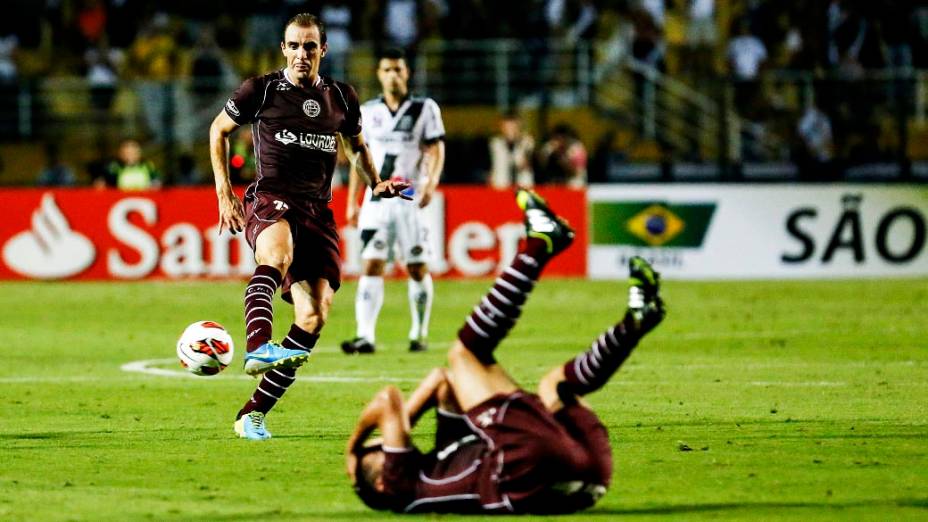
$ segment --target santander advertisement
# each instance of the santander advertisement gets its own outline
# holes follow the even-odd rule
[[[85,189],[8,189],[0,191],[0,206],[4,215],[0,223],[0,279],[83,280],[107,280],[225,278],[250,276],[254,268],[253,255],[242,234],[219,233],[217,204],[213,188],[202,187],[143,192]],[[431,267],[434,274],[455,277],[491,276],[509,264],[524,236],[521,213],[516,206],[512,192],[477,187],[444,187],[422,213],[430,228]],[[583,276],[586,272],[587,218],[585,192],[559,188],[538,191],[578,231],[574,246],[556,258],[546,270],[547,275]],[[344,225],[345,190],[336,190],[331,205],[340,228],[344,275],[349,276],[359,273],[361,244],[358,231]]]

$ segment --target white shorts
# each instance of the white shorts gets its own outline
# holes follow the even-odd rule
[[[428,240],[428,227],[417,202],[397,198],[370,200],[368,192],[359,214],[358,228],[362,242],[361,259],[366,260],[377,260],[392,261],[400,259],[406,264],[427,263],[431,256]]]

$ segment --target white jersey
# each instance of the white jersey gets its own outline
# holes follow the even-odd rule
[[[445,131],[439,107],[434,100],[424,97],[409,96],[400,105],[395,114],[391,111],[382,97],[368,101],[361,106],[363,126],[362,134],[370,149],[376,166],[382,179],[400,179],[411,182],[417,191],[425,178],[421,173],[423,152],[423,146],[444,138]]]
[[[368,145],[381,178],[407,181],[412,184],[413,192],[418,192],[427,178],[422,172],[423,147],[442,139],[445,132],[438,105],[430,98],[409,96],[403,101],[395,113],[390,110],[382,97],[367,102],[361,106],[363,136]],[[401,257],[407,264],[428,262],[431,254],[427,239],[429,235],[426,224],[416,203],[398,198],[385,199],[373,198],[371,190],[368,186],[358,220],[362,241],[362,259],[376,259],[385,260]]]

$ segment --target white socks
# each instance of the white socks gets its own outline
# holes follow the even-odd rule
[[[361,276],[358,281],[358,286],[355,303],[355,312],[357,325],[356,336],[374,343],[377,320],[384,301],[384,278],[380,276]],[[427,336],[434,293],[432,279],[430,274],[426,274],[422,281],[408,280],[408,295],[411,318],[410,340],[425,340]]]
[[[355,308],[357,326],[356,335],[373,343],[375,342],[375,330],[378,316],[384,300],[384,280],[382,276],[360,276],[358,283],[358,287],[356,295]]]
[[[425,340],[428,335],[428,329],[434,292],[432,279],[430,274],[426,274],[421,281],[416,281],[410,278],[408,281],[408,294],[412,323],[409,335],[409,340]]]

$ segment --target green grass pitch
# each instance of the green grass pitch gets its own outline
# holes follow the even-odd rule
[[[353,333],[353,282],[339,292],[321,343],[297,383],[267,420],[275,439],[261,444],[233,438],[232,418],[255,384],[242,373],[241,282],[107,284],[103,283],[7,283],[0,285],[0,403],[0,520],[364,520],[394,516],[370,511],[354,498],[343,472],[342,446],[362,406],[379,387],[394,381],[407,392],[430,367],[443,364],[443,351],[467,313],[491,282],[438,281],[429,353],[412,355],[404,351],[408,317],[404,281],[390,281],[379,328],[379,353],[372,357],[345,357],[336,344]],[[670,312],[665,323],[643,343],[609,385],[589,400],[610,430],[615,456],[614,486],[593,510],[558,520],[673,519],[928,519],[928,279],[882,281],[688,283],[667,281],[664,291]],[[498,351],[499,359],[530,390],[546,369],[576,354],[619,317],[625,294],[623,282],[542,280],[526,307],[522,319]],[[156,367],[175,371],[174,340],[188,323],[203,319],[217,320],[232,330],[238,344],[234,365],[214,378],[176,378],[123,371],[122,364],[162,358]],[[276,333],[285,333],[292,309],[278,300]],[[417,441],[425,446],[433,431],[432,418],[424,418]]]

